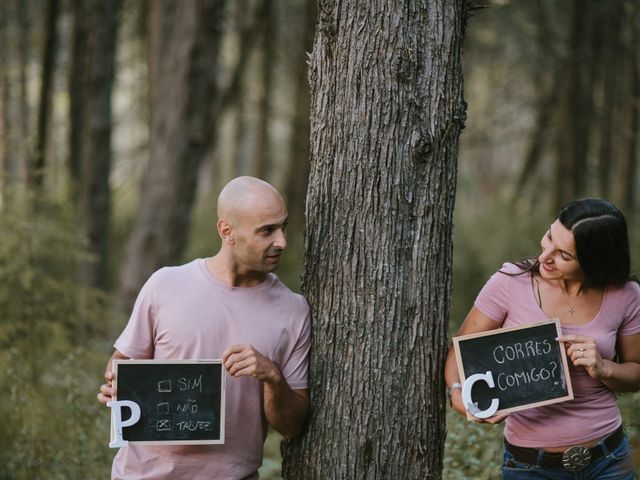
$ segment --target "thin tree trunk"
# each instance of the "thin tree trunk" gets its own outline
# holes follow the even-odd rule
[[[262,7],[259,12],[258,17],[262,24],[262,55],[260,67],[261,71],[261,84],[257,87],[260,89],[257,113],[258,117],[254,156],[253,157],[252,174],[259,178],[265,178],[269,169],[270,152],[269,131],[269,123],[273,120],[271,116],[271,99],[273,83],[273,65],[275,61],[276,51],[275,47],[276,23],[273,0],[263,0]]]
[[[5,199],[5,187],[8,174],[8,150],[7,148],[9,135],[10,113],[9,109],[10,87],[8,72],[10,67],[9,62],[8,48],[9,38],[8,31],[6,6],[0,3],[0,210],[3,210]]]
[[[89,285],[105,289],[108,285],[108,247],[111,206],[111,191],[109,181],[111,170],[112,150],[111,146],[112,112],[111,105],[115,65],[117,21],[121,4],[120,0],[87,0],[86,6],[88,16],[91,20],[87,39],[86,80],[81,93],[84,97],[81,103],[84,110],[81,115],[83,122],[79,163],[81,178],[81,201],[84,230],[89,243],[89,250],[97,255],[97,260],[85,266],[84,279]]]
[[[554,74],[554,80],[548,91],[539,103],[534,127],[525,158],[523,167],[517,181],[513,196],[513,201],[517,201],[521,196],[527,184],[531,184],[531,178],[537,171],[542,158],[547,139],[548,133],[555,109],[557,103],[560,80],[560,72]]]
[[[312,50],[316,15],[315,0],[305,0],[303,16],[306,27],[304,33],[304,39],[301,43],[297,60],[298,68],[296,72],[296,98],[290,149],[290,160],[285,188],[289,218],[290,230],[303,232],[304,226],[305,199],[307,190],[310,165],[309,159],[310,149],[310,102],[308,73],[308,53]]]
[[[243,145],[245,137],[245,133],[247,128],[245,103],[240,99],[236,105],[235,114],[233,118],[233,132],[231,142],[231,147],[228,166],[225,177],[227,181],[238,176],[243,172],[241,167],[243,154]]]
[[[29,62],[28,50],[29,46],[30,27],[29,18],[30,0],[17,0],[17,6],[19,25],[18,44],[19,76],[18,107],[18,118],[17,123],[19,131],[19,136],[22,140],[17,147],[19,176],[23,185],[27,184],[31,176],[30,159],[31,152],[29,146],[32,145],[32,136],[29,132],[29,110],[27,94],[27,66]]]
[[[640,102],[640,63],[638,59],[638,48],[640,36],[640,9],[634,3],[632,14],[629,18],[631,37],[627,63],[629,99],[626,110],[626,125],[624,137],[624,156],[621,171],[622,176],[621,189],[621,208],[627,212],[632,212],[635,206],[638,167],[637,152],[639,128]]]
[[[559,115],[557,133],[557,153],[553,210],[567,201],[585,194],[587,161],[590,143],[590,129],[593,110],[593,77],[592,46],[593,32],[591,32],[593,7],[592,3],[573,0],[573,16],[570,41],[563,81],[561,87]]]
[[[616,132],[615,123],[615,117],[617,91],[619,86],[616,73],[612,71],[613,66],[604,58],[605,66],[603,69],[603,83],[602,87],[603,93],[602,117],[600,131],[600,141],[598,155],[598,180],[599,190],[602,197],[608,198],[610,194],[610,181],[612,168],[615,157],[614,152],[614,136]],[[608,55],[616,55],[612,52],[608,52]]]
[[[213,130],[216,131],[221,119],[231,108],[236,107],[233,116],[233,136],[231,142],[231,149],[222,185],[232,178],[242,174],[250,174],[249,169],[243,166],[245,156],[244,145],[248,128],[246,101],[242,93],[247,90],[245,74],[250,59],[250,55],[258,38],[259,27],[261,22],[259,9],[257,8],[251,11],[248,2],[237,3],[236,18],[238,29],[239,57],[234,67],[230,80],[219,96],[214,108],[213,123]]]
[[[60,4],[59,0],[48,0],[45,22],[45,37],[43,49],[42,69],[36,139],[36,143],[32,165],[33,171],[29,172],[30,184],[37,187],[41,187],[44,180],[44,169],[47,162],[45,158],[47,151],[48,134],[52,110],[52,99],[55,62],[58,41],[57,22]]]
[[[393,3],[372,0],[367,2],[321,2],[310,73],[311,93],[311,170],[307,200],[307,230],[302,288],[314,315],[310,372],[310,390],[314,408],[306,435],[285,445],[283,472],[288,479],[414,479],[441,478],[445,431],[445,398],[442,372],[447,348],[447,327],[450,304],[452,245],[452,222],[459,134],[465,117],[462,83],[461,53],[468,3],[429,0]]]
[[[222,32],[222,24],[225,2],[218,0],[172,2],[168,0],[153,0],[150,17],[156,20],[150,27],[150,35],[159,40],[151,54],[157,67],[152,69],[151,104],[150,163],[143,182],[141,203],[126,250],[120,277],[121,295],[124,307],[131,306],[141,285],[152,272],[161,266],[178,262],[186,244],[192,206],[195,196],[199,167],[212,142],[212,115],[218,92],[216,88],[217,58]]]
[[[219,188],[243,172],[240,159],[244,158],[243,144],[247,127],[246,103],[242,97],[245,90],[245,74],[250,58],[250,54],[259,37],[258,32],[260,21],[256,11],[257,7],[251,9],[250,3],[245,0],[230,4],[236,9],[232,12],[237,30],[239,55],[231,73],[230,78],[217,97],[214,109],[212,129],[216,135],[220,135],[219,126],[223,118],[231,110],[232,133],[230,142],[231,146],[226,163],[218,165],[215,171],[219,172],[219,177],[215,182]]]
[[[89,24],[87,17],[90,11],[86,8],[87,0],[72,0],[73,25],[72,30],[71,63],[69,78],[69,157],[68,164],[71,187],[70,195],[73,201],[77,201],[80,192],[82,179],[81,165],[82,141],[84,134],[84,113],[85,107],[84,102],[87,96],[85,92],[87,63],[87,45]]]

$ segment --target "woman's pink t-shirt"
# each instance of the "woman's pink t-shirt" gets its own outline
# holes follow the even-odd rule
[[[575,367],[568,362],[574,395],[574,400],[511,413],[506,420],[505,437],[510,443],[519,446],[545,448],[579,444],[605,436],[621,425],[621,418],[614,392],[599,380],[591,378],[583,367]],[[548,319],[537,301],[533,291],[531,273],[515,274],[522,271],[514,264],[504,264],[501,271],[512,275],[497,272],[487,282],[479,294],[474,304],[478,310],[504,327],[510,327],[542,321]],[[614,359],[617,337],[640,333],[640,286],[635,282],[627,282],[622,288],[607,287],[605,291],[600,310],[594,319],[583,325],[561,325],[562,334],[575,334],[594,337],[601,358]]]

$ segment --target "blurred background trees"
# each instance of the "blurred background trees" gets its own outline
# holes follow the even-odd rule
[[[0,362],[0,413],[6,420],[0,427],[0,478],[73,478],[106,477],[111,454],[107,446],[108,414],[93,400],[112,341],[126,322],[128,307],[141,283],[157,268],[216,251],[215,199],[222,184],[240,174],[258,175],[271,182],[286,195],[291,215],[290,248],[279,273],[286,284],[297,290],[301,268],[304,209],[309,163],[309,93],[306,73],[316,20],[314,0],[5,0],[0,3]],[[526,2],[483,0],[468,22],[463,58],[467,119],[460,143],[455,219],[452,329],[460,323],[480,287],[504,260],[537,252],[539,238],[559,204],[572,197],[590,195],[613,199],[630,221],[635,272],[639,271],[638,151],[640,7],[633,0],[537,0]],[[451,420],[444,478],[492,478],[496,471],[486,467],[499,444],[485,428],[472,435]],[[637,409],[638,395],[623,396],[624,408]],[[638,439],[638,422],[627,423],[632,437]],[[268,457],[265,467],[279,467]]]

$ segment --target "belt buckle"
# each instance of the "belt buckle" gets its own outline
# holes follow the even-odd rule
[[[564,468],[572,472],[578,472],[582,470],[590,464],[592,455],[589,448],[582,446],[574,446],[565,451],[562,456],[562,463]]]

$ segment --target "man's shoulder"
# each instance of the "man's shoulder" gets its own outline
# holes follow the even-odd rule
[[[165,266],[155,271],[150,278],[150,281],[161,284],[168,282],[180,281],[197,275],[199,268],[199,263],[202,259],[197,259],[185,264],[174,266]]]
[[[277,275],[273,273],[270,273],[270,288],[278,295],[282,297],[282,299],[301,309],[308,310],[309,308],[306,298],[302,295],[293,291],[281,281]]]

